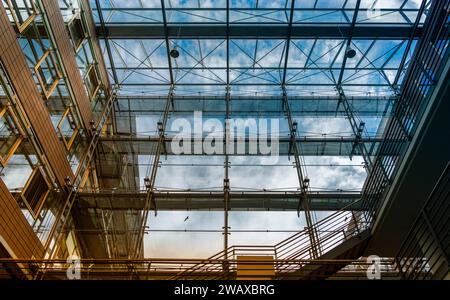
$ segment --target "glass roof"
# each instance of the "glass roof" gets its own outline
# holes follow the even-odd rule
[[[292,0],[229,0],[229,23],[273,23],[278,24],[289,23]],[[227,0],[200,0],[196,1],[180,0],[164,0],[164,8],[168,23],[203,23],[218,24],[227,22]],[[351,23],[355,10],[357,0],[303,0],[294,2],[293,23]],[[163,23],[162,3],[158,1],[120,0],[101,0],[100,3],[106,23]],[[369,12],[363,14],[359,14],[356,23],[414,23],[422,0],[362,0],[359,9]],[[95,9],[95,1],[91,0],[93,8]]]
[[[144,178],[157,166],[154,189],[160,191],[195,192],[224,191],[225,176],[232,193],[298,192],[302,184],[297,169],[310,180],[309,193],[353,193],[362,191],[371,161],[378,151],[392,107],[413,54],[427,14],[429,1],[423,0],[157,0],[90,0],[102,49],[111,81],[118,89],[119,97],[115,110],[117,132],[133,139],[113,142],[111,149],[121,148],[138,166],[138,188],[144,189]],[[156,162],[152,150],[155,144],[147,139],[157,137],[161,120],[166,119],[165,137],[171,139],[178,133],[172,124],[184,117],[191,125],[193,111],[201,111],[206,117],[215,117],[222,126],[227,112],[231,118],[254,117],[257,121],[268,117],[278,119],[280,124],[274,135],[280,139],[280,155],[275,163],[266,163],[266,157],[260,153],[254,154],[174,155],[170,145],[166,149],[166,155]],[[152,228],[194,229],[196,224],[220,231],[223,221],[218,213],[163,213],[157,221],[146,223]],[[150,235],[146,240],[148,256],[165,251],[158,248],[162,241],[202,243],[206,236],[190,233],[181,238],[181,233],[161,231],[160,236]],[[278,212],[270,217],[272,224],[284,224],[289,216],[299,218],[291,212]],[[220,243],[212,243],[209,249],[197,247],[206,253],[189,252],[193,256],[204,256],[221,248]],[[164,117],[167,99],[172,86],[174,94],[173,110]],[[292,125],[288,120],[295,121],[297,141],[291,145]],[[299,163],[292,158],[291,147],[300,149]],[[341,102],[342,92],[348,100],[349,113]],[[220,235],[210,231],[210,240],[220,241]],[[239,233],[230,235],[233,243],[240,243]],[[266,243],[271,244],[280,239],[279,233]],[[228,90],[230,94],[229,112],[225,101]],[[233,230],[243,226],[231,220]],[[283,98],[286,93],[289,99],[285,109]],[[193,223],[188,224],[186,215],[192,218]],[[254,215],[252,223],[261,221]],[[230,169],[223,175],[226,163]],[[180,54],[171,56],[173,49]],[[305,218],[300,214],[302,227]],[[179,251],[174,251],[173,256],[180,255]]]
[[[172,79],[176,95],[188,95],[225,96],[226,86],[230,86],[232,95],[281,95],[281,89],[273,86],[284,86],[290,96],[336,96],[336,87],[341,85],[347,96],[390,96],[399,87],[416,43],[411,34],[422,0],[373,1],[367,0],[361,1],[356,11],[357,1],[326,1],[320,0],[296,1],[291,15],[292,2],[288,0],[269,1],[232,0],[205,1],[140,1],[106,0],[98,1],[90,0],[98,27],[104,27],[110,34],[101,42],[112,82],[118,86],[122,95],[144,94],[151,96],[166,96]],[[308,32],[309,24],[318,24],[319,28],[334,28],[334,32],[324,37],[320,31],[302,36],[303,32]],[[214,36],[204,32],[222,27],[229,30],[240,29],[239,33]],[[349,48],[357,54],[353,58],[344,59]],[[117,28],[125,32],[118,37],[110,32]],[[174,49],[178,50],[179,58],[170,57],[169,52]],[[274,38],[270,32],[274,28],[283,28]],[[393,39],[388,31],[403,30]],[[165,34],[146,33],[147,29],[160,30]],[[360,35],[351,37],[351,32],[364,31]],[[426,15],[426,10],[418,24],[422,23]]]
[[[292,116],[299,123],[298,138],[317,140],[316,144],[298,144],[306,158],[303,165],[312,176],[312,190],[361,190],[366,176],[363,156],[354,147],[355,127],[363,123],[365,144],[371,157],[376,153],[392,106],[391,97],[398,92],[412,56],[427,12],[427,4],[419,18],[422,0],[358,0],[336,1],[312,0],[302,1],[278,0],[160,1],[90,0],[110,78],[120,93],[116,114],[119,131],[136,136],[157,136],[157,124],[163,114],[166,98],[173,84],[175,99],[173,113],[168,118],[167,136],[172,137],[175,133],[170,131],[172,121],[179,117],[190,118],[192,112],[200,110],[206,115],[217,117],[223,122],[226,111],[224,98],[229,89],[231,97],[230,117],[250,116],[279,118],[282,125],[277,133],[281,138],[289,139],[289,128],[281,100],[284,92],[289,96]],[[161,164],[157,177],[157,187],[175,189],[222,188],[223,172],[223,156],[198,158],[169,156]],[[244,187],[235,184],[246,181],[245,188],[266,189],[290,188],[297,179],[284,143],[281,148],[285,155],[275,167],[265,166],[248,165],[252,158],[246,157],[246,166],[239,166],[239,158],[230,158],[232,190]],[[140,148],[140,185],[148,171],[151,151]],[[338,99],[341,90],[349,100],[355,124],[351,124]],[[266,182],[261,178],[235,177],[255,170],[262,174],[267,173],[278,180]],[[170,55],[171,50],[177,50],[180,55],[175,58]],[[195,176],[180,176],[185,172]]]

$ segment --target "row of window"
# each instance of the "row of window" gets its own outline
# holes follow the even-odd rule
[[[2,65],[0,62],[0,161],[2,168],[3,179],[8,187],[13,187],[10,182],[15,181],[24,186],[16,194],[20,204],[28,210],[35,219],[37,217],[51,189],[51,185],[47,179],[45,173],[38,160],[30,141],[25,139],[26,134],[25,130],[26,124],[21,124],[17,115],[23,112]],[[12,168],[6,168],[11,159]]]
[[[10,21],[14,24],[19,36],[19,42],[30,66],[35,76],[36,83],[41,93],[50,114],[56,130],[69,154],[69,161],[77,161],[76,157],[79,152],[77,138],[82,130],[76,109],[62,75],[62,70],[53,47],[43,19],[39,12],[39,8],[33,0],[2,0]],[[22,207],[29,211],[33,219],[37,219],[51,190],[51,185],[37,156],[34,152],[33,145],[27,140],[23,123],[26,118],[18,117],[16,110],[20,104],[9,99],[16,96],[7,80],[6,72],[2,71],[2,80],[0,91],[0,159],[3,180],[16,197]],[[97,67],[93,58],[91,47],[87,46],[88,36],[85,23],[79,9],[70,11],[74,13],[66,23],[68,32],[71,38],[79,66],[81,61],[84,68],[79,68],[85,83],[85,87],[91,101],[95,101],[100,89],[100,83]]]

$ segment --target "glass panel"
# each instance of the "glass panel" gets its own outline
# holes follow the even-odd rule
[[[47,182],[40,168],[35,168],[30,178],[27,182],[21,194],[21,200],[25,203],[29,210],[35,218],[38,214],[49,192],[49,187]]]
[[[223,236],[222,232],[223,222],[223,212],[193,211],[159,211],[157,217],[150,217],[148,223],[149,231],[144,238],[144,257],[161,258],[167,257],[176,258],[202,258],[209,257],[223,249]]]
[[[77,123],[72,110],[71,108],[67,108],[59,123],[57,127],[60,134],[67,149],[69,151],[77,135],[79,130],[79,126]]]
[[[273,157],[266,157],[230,156],[230,174],[229,174],[231,190],[248,191],[276,191],[297,190],[299,183],[297,174],[292,157],[288,158],[287,156]]]
[[[85,80],[89,96],[90,96],[91,101],[96,95],[100,87],[99,79],[98,78],[96,68],[94,65],[91,65],[88,72],[87,73]]]
[[[84,29],[83,23],[80,17],[76,17],[72,19],[72,20],[68,25],[74,47],[77,51],[81,46],[83,42],[86,37],[86,33]]]
[[[23,139],[24,134],[20,128],[18,124],[17,120],[9,105],[1,108],[0,115],[0,160],[3,166],[5,166],[16,150],[19,146]]]
[[[42,88],[44,94],[47,99],[49,98],[58,84],[61,77],[57,66],[52,53],[49,49],[48,49],[38,62],[34,68],[39,82]]]

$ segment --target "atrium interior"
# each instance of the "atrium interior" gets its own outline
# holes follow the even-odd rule
[[[450,46],[450,0],[0,0],[0,279],[273,279],[450,279]]]

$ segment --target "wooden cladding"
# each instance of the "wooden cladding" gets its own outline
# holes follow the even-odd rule
[[[44,251],[43,246],[26,219],[21,210],[17,202],[8,190],[2,179],[0,179],[0,235],[18,258],[29,259],[34,257],[37,258],[42,258]]]
[[[75,51],[70,39],[69,32],[64,22],[58,2],[58,0],[43,0],[42,5],[48,19],[49,25],[54,37],[55,43],[61,58],[61,62],[66,72],[69,84],[73,92],[74,99],[81,115],[81,118],[85,128],[89,130],[91,121],[94,120],[90,106],[90,100],[85,88],[76,60]]]
[[[17,39],[16,33],[7,16],[6,11],[0,2],[0,58],[7,74],[17,95],[19,102],[23,108],[42,150],[46,157],[59,185],[64,186],[66,177],[73,181],[74,176],[67,158],[63,143],[59,140],[47,110],[27,62]]]

